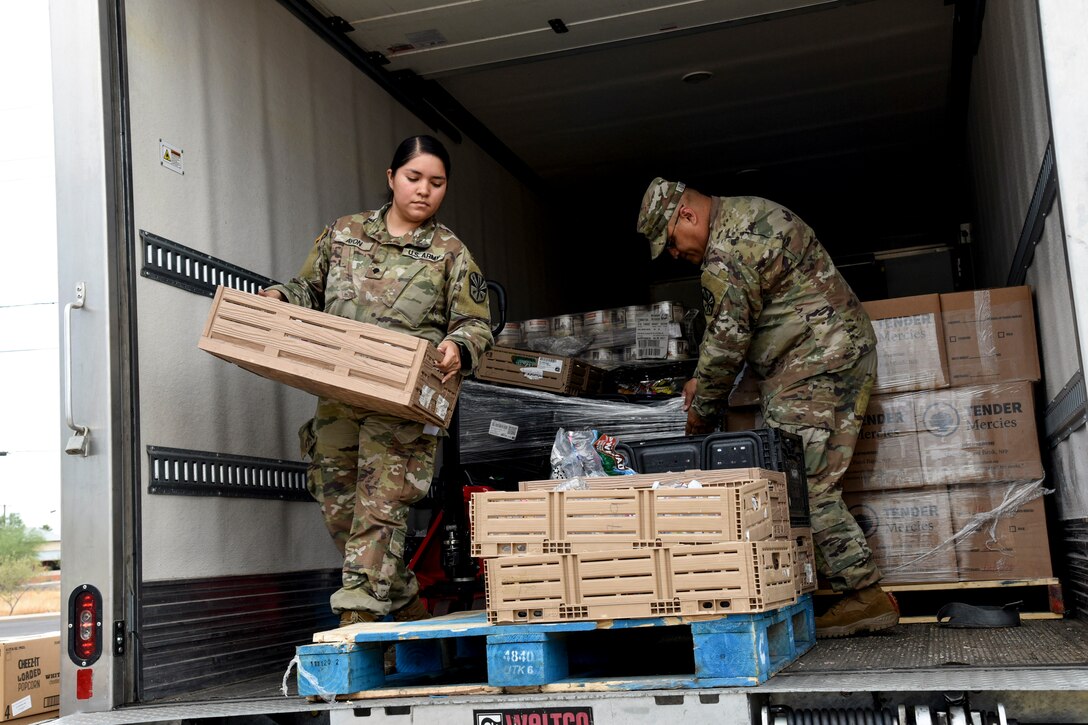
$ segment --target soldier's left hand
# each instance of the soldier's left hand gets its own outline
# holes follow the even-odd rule
[[[439,362],[438,366],[440,371],[444,374],[441,382],[445,383],[461,370],[461,362],[460,351],[456,343],[450,340],[443,340],[437,347],[438,351],[442,354],[442,358]]]
[[[693,409],[689,409],[685,430],[685,435],[698,435],[711,433],[715,431],[716,426],[713,420],[707,419],[702,417]]]

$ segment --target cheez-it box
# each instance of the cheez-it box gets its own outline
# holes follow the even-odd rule
[[[3,674],[1,681],[3,690],[4,721],[27,717],[59,708],[60,686],[60,653],[61,645],[59,633],[44,635],[1,639]]]

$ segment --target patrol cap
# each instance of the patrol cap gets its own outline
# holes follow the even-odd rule
[[[669,182],[657,176],[650,184],[643,196],[638,221],[637,231],[647,237],[650,242],[652,259],[657,258],[664,250],[666,244],[667,228],[686,186],[683,182]]]

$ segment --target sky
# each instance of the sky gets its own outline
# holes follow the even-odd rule
[[[63,448],[59,385],[56,228],[50,49],[47,1],[36,0],[23,3],[6,2],[0,10],[0,454],[0,490],[2,512],[19,514],[28,526],[48,525],[56,532],[60,527],[60,458]]]

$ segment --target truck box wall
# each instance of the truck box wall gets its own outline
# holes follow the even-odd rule
[[[1078,259],[1078,236],[1062,232],[1069,224],[1068,209],[1084,207],[1083,151],[1083,126],[1088,114],[1083,104],[1080,76],[1085,67],[1084,54],[1075,32],[1083,32],[1086,22],[1082,5],[1068,2],[1024,3],[1007,1],[987,3],[981,43],[972,78],[969,130],[976,208],[976,257],[979,263],[979,287],[1006,285],[1037,179],[1052,132],[1060,192],[1050,211],[1025,279],[1034,291],[1043,376],[1041,408],[1047,406],[1082,368],[1083,328],[1077,333],[1076,292],[1069,279],[1084,273],[1086,259]],[[1047,486],[1056,490],[1057,508],[1066,527],[1088,515],[1088,444],[1083,426],[1050,452]],[[1074,567],[1071,585],[1083,591],[1086,585]],[[1068,128],[1070,141],[1062,149],[1057,131]],[[1061,531],[1054,531],[1051,537],[1062,538]],[[1075,33],[1063,41],[1065,32]]]
[[[379,206],[386,198],[385,170],[396,144],[405,136],[430,130],[276,3],[252,2],[141,2],[126,4],[132,136],[135,226],[280,281],[295,274],[323,225],[341,215]],[[142,277],[138,281],[142,444],[299,460],[296,430],[312,414],[314,398],[225,364],[195,349],[210,300]],[[215,575],[256,574],[337,566],[339,561],[314,505],[251,500],[145,495],[143,503],[144,580],[156,580]],[[446,142],[453,158],[450,192],[439,216],[465,239],[486,273],[527,294],[519,299],[546,298],[545,275],[528,272],[546,268],[542,244],[531,243],[544,226],[523,227],[543,217],[528,191],[473,145]],[[184,174],[176,174],[158,162],[160,138],[183,149]]]
[[[1083,40],[1088,24],[1088,8],[1078,2],[1049,0],[1040,4],[1040,26],[1043,43],[1059,191],[1055,206],[1060,208],[1060,218],[1069,277],[1076,282],[1070,287],[1076,324],[1061,328],[1067,337],[1077,339],[1080,366],[1074,370],[1083,373],[1083,365],[1088,349],[1088,293],[1083,282],[1088,272],[1088,182],[1084,173],[1088,160],[1084,142],[1084,129],[1088,119],[1088,100],[1083,91],[1083,78],[1088,69],[1088,59]],[[1085,556],[1084,533],[1088,528],[1088,432],[1083,425],[1054,450],[1054,485],[1062,487],[1058,501],[1064,529],[1063,546],[1069,561],[1075,599],[1080,607],[1088,606],[1088,575],[1076,562]],[[1060,378],[1046,387],[1056,389],[1066,385],[1069,378]],[[1084,383],[1082,377],[1078,388],[1072,388],[1080,400],[1084,400]]]

